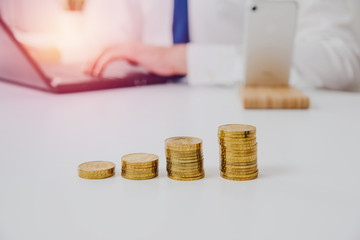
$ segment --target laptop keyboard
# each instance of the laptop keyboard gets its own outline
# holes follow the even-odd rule
[[[101,78],[91,76],[84,74],[82,70],[84,65],[80,64],[42,64],[41,67],[45,74],[52,79],[52,84],[54,87],[60,85],[69,84],[82,83],[92,81],[97,81],[116,80],[124,78],[130,74],[136,73],[149,74],[146,70],[140,67],[132,65],[122,61],[118,61],[111,64],[106,68]]]
[[[81,78],[94,79],[94,78],[90,76],[83,73],[82,70],[82,65],[80,64],[53,64],[42,64],[41,67],[45,73],[47,75],[51,77],[62,77]]]

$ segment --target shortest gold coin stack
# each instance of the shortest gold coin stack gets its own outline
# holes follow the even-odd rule
[[[134,154],[129,154],[122,157],[122,169],[121,173],[122,177],[123,177],[130,180],[145,180],[152,179],[158,176],[158,162],[159,158],[157,155],[144,153],[136,153]]]
[[[233,124],[228,125],[224,125],[219,127],[218,135],[219,139],[220,149],[220,169],[222,177],[229,180],[240,181],[252,180],[257,178],[258,174],[257,161],[257,153],[256,130],[254,126],[249,125]]]
[[[165,143],[167,163],[167,167],[168,177],[174,180],[186,181],[190,181],[202,179],[205,176],[203,168],[202,140],[198,138],[188,137],[174,137],[172,138],[166,139]]]
[[[101,179],[110,177],[114,175],[115,173],[115,164],[111,162],[101,161],[95,161],[91,162],[87,162],[79,165],[78,170],[78,174],[80,178],[89,179]]]

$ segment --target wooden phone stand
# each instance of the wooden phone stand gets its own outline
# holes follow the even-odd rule
[[[308,109],[310,105],[310,100],[307,96],[297,89],[292,87],[287,86],[281,87],[277,86],[277,87],[251,86],[240,86],[240,95],[242,99],[243,103],[245,109]]]

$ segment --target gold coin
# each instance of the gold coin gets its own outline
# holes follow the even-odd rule
[[[158,160],[155,160],[155,161],[143,163],[135,163],[123,161],[122,160],[122,164],[131,167],[129,166],[134,167],[145,167],[143,168],[157,166],[158,164]]]
[[[239,124],[226,124],[228,125],[223,125],[218,128],[219,131],[229,132],[244,133],[251,132],[256,132],[256,127],[252,126],[253,125]]]
[[[185,159],[171,158],[167,158],[167,162],[178,164],[196,164],[200,162],[203,162],[203,158],[197,158]]]
[[[254,146],[257,142],[256,143],[256,139],[248,141],[234,140],[225,140],[219,139],[219,144],[222,145],[234,146],[245,147],[250,147]]]
[[[157,160],[146,162],[134,162],[128,161],[130,162],[124,161],[121,162],[123,163],[130,166],[144,166],[144,167],[157,165],[158,159]]]
[[[231,144],[225,143],[220,145],[220,148],[226,150],[231,150],[246,151],[250,151],[257,150],[257,143],[253,145],[249,146],[246,146],[238,144]]]
[[[157,168],[158,167],[157,165],[145,166],[132,165],[124,164],[123,162],[122,167],[123,169],[134,170],[144,170],[144,171]]]
[[[230,149],[226,149],[220,148],[220,153],[222,153],[228,155],[238,155],[242,156],[246,155],[244,156],[255,154],[257,153],[257,149],[249,150],[251,149],[246,150]]]
[[[230,150],[226,150],[220,149],[220,154],[226,157],[239,157],[239,158],[243,157],[247,157],[257,155],[257,150],[251,151],[242,151]]]
[[[247,149],[256,148],[257,144],[256,143],[254,144],[247,144],[231,143],[219,143],[219,147],[223,149]]]
[[[218,138],[219,140],[228,141],[240,141],[245,142],[254,141],[256,140],[256,136],[255,134],[233,135],[218,134]]]
[[[222,161],[220,161],[220,166],[225,166],[237,168],[246,168],[250,167],[257,166],[257,161],[250,162],[240,163],[239,164],[235,163],[235,164],[230,162]]]
[[[131,176],[129,175],[136,176],[144,176],[142,177],[157,175],[158,173],[158,169],[157,169],[153,171],[146,172],[136,171],[130,171],[125,169],[121,169],[123,170],[121,171],[122,175],[127,175]]]
[[[131,154],[127,155],[122,158],[122,168],[127,169],[139,170],[142,169],[148,169],[157,168],[158,166],[158,156],[151,154],[144,154],[140,153],[142,154]]]
[[[175,169],[201,169],[203,168],[203,164],[190,165],[186,165],[176,164],[167,163],[166,167],[168,168]]]
[[[225,178],[224,179],[236,181],[246,181],[256,179],[258,176],[258,171],[253,174],[246,176],[236,176],[225,174],[227,173],[220,172],[221,177]]]
[[[166,167],[167,171],[176,172],[183,172],[190,173],[197,172],[201,172],[203,171],[203,167],[189,168],[176,168],[169,166]]]
[[[130,179],[140,179],[138,180],[142,179],[140,180],[152,179],[158,176],[157,172],[156,174],[139,175],[129,174],[123,173],[121,174],[123,178]]]
[[[251,161],[245,162],[247,161],[230,161],[220,160],[220,164],[222,165],[235,166],[247,166],[255,164],[257,164],[257,160]]]
[[[199,138],[191,137],[173,137],[165,140],[165,144],[167,149],[175,149],[173,150],[182,149],[187,149],[194,148],[196,149],[201,148],[202,142],[203,141]]]
[[[165,150],[168,151],[172,151],[183,152],[183,153],[187,152],[191,152],[200,151],[202,150],[202,146],[201,145],[199,146],[181,146],[177,147],[173,146],[166,146]]]
[[[167,171],[170,172],[187,174],[194,174],[198,173],[203,172],[203,169],[201,168],[191,168],[187,169],[177,168],[173,168],[167,167]]]
[[[175,172],[168,172],[168,177],[183,178],[201,178],[205,175],[204,172],[198,173],[194,174],[196,173],[190,174],[183,174]]]
[[[167,160],[166,163],[170,165],[177,166],[194,166],[203,165],[203,161],[202,160],[200,161],[189,162],[177,161],[171,160]]]
[[[152,176],[158,174],[158,171],[148,172],[139,172],[129,171],[122,169],[122,175],[127,175],[140,176],[144,176],[144,177],[148,176]]]
[[[178,167],[176,166],[185,166],[189,167],[202,166],[203,164],[203,162],[201,161],[194,162],[188,163],[181,162],[171,161],[167,161],[167,165]]]
[[[168,177],[171,179],[179,181],[192,181],[199,180],[205,177],[205,174],[204,173],[197,176],[191,177],[181,177],[174,175],[176,176],[169,174],[168,173]]]
[[[198,176],[200,177],[188,178],[178,177],[174,176],[170,176],[168,175],[169,178],[173,180],[180,181],[194,181],[203,179],[205,176],[206,175]]]
[[[246,155],[240,156],[237,155],[221,154],[220,157],[221,160],[228,162],[242,163],[251,162],[257,160],[257,154],[250,155]]]
[[[158,168],[156,167],[154,168],[139,169],[129,168],[122,168],[122,170],[130,172],[145,173],[150,172],[154,172],[158,171]]]
[[[238,136],[232,135],[220,135],[219,133],[218,138],[218,140],[221,141],[227,141],[231,142],[234,141],[248,143],[246,142],[256,141],[257,139],[255,135],[252,137],[251,138],[248,134],[247,137],[248,138],[244,138],[245,135],[236,135]]]
[[[115,173],[115,164],[111,162],[103,161],[95,161],[91,162],[87,162],[79,165],[78,168],[78,174],[80,178],[89,179],[102,179],[110,177],[114,175]]]
[[[250,147],[245,147],[233,145],[231,146],[224,144],[225,145],[220,145],[220,150],[223,151],[240,152],[246,152],[244,153],[250,152],[257,151],[257,144]]]
[[[257,161],[256,160],[251,162],[232,162],[222,161],[221,159],[220,164],[220,166],[242,167],[246,167],[250,166],[257,165]]]
[[[255,156],[256,158],[257,154],[257,151],[252,151],[244,152],[228,150],[222,150],[220,149],[219,153],[221,154],[219,155],[228,158],[250,158]]]
[[[128,169],[122,168],[122,172],[125,172],[131,174],[147,174],[154,173],[158,172],[158,168],[148,169]]]
[[[248,172],[253,170],[253,171],[257,170],[257,164],[255,164],[247,166],[234,166],[228,165],[224,164],[226,165],[221,165],[220,168],[221,170],[226,171],[246,171]]]
[[[180,161],[189,161],[203,159],[203,155],[195,156],[187,156],[189,157],[183,156],[177,156],[169,155],[168,154],[167,159],[172,159]]]
[[[176,150],[166,149],[166,153],[168,154],[175,155],[181,155],[179,156],[186,155],[198,155],[202,154],[202,150],[201,149],[188,151],[182,151]]]
[[[253,174],[258,171],[257,167],[255,167],[255,168],[247,170],[241,170],[235,169],[237,170],[225,168],[219,170],[229,176],[246,176],[246,177]]]
[[[219,167],[220,171],[225,172],[231,172],[229,173],[233,172],[246,173],[251,173],[257,170],[257,165],[253,166],[254,167],[244,168],[237,168],[233,166],[223,165]]]
[[[132,175],[122,174],[122,177],[129,180],[149,180],[157,177],[159,175],[157,174],[149,175],[143,176],[145,175]]]
[[[255,155],[255,158],[249,159],[251,158],[245,159],[247,158],[221,158],[221,160],[219,161],[226,163],[224,164],[235,165],[249,165],[255,163],[253,162],[257,162],[257,158]]]
[[[251,139],[256,138],[256,132],[229,132],[219,131],[218,133],[218,137],[221,138],[234,138],[250,140]]]
[[[255,141],[256,139],[256,135],[232,135],[218,134],[218,140],[227,141],[237,141],[246,142],[244,143],[251,141]]]
[[[220,153],[221,156],[227,159],[232,159],[236,158],[234,159],[246,160],[246,158],[249,158],[255,156],[255,157],[257,156],[257,152],[255,151],[256,152],[245,153],[241,153],[225,152]]]
[[[249,177],[236,177],[228,176],[225,174],[222,173],[220,174],[222,178],[229,180],[236,181],[248,181],[256,179],[259,176],[257,175]]]
[[[177,168],[173,168],[167,167],[167,171],[170,172],[177,174],[184,174],[186,175],[193,174],[191,175],[196,174],[204,172],[202,168],[191,168],[187,169]]]
[[[130,165],[130,164],[133,165],[139,164],[140,166],[141,164],[154,163],[155,163],[155,165],[159,158],[158,156],[154,154],[142,153],[136,153],[132,154],[129,154],[122,157],[122,162],[125,162]]]
[[[172,160],[168,160],[165,162],[169,165],[180,166],[193,166],[202,165],[203,163],[202,159],[201,161],[197,160],[197,161],[186,162],[182,161],[178,161],[171,159]]]
[[[252,131],[236,132],[237,131],[229,132],[221,130],[218,131],[218,136],[228,136],[232,137],[230,136],[237,137],[247,137],[254,136],[255,138],[256,134],[256,131]]]
[[[222,147],[226,147],[231,148],[229,147],[240,148],[250,148],[255,147],[257,146],[257,142],[256,141],[252,142],[250,143],[252,144],[245,143],[239,142],[241,141],[235,142],[223,141],[225,142],[221,142],[218,144]]]
[[[187,160],[198,159],[203,158],[203,154],[191,155],[180,155],[170,154],[166,154],[166,157],[169,159]]]
[[[167,169],[167,170],[169,174],[182,175],[186,176],[190,175],[192,176],[196,176],[205,172],[204,171],[203,169],[192,169],[188,170],[172,169]]]
[[[222,172],[228,176],[235,177],[249,177],[256,174],[258,171],[258,169],[256,169],[253,171],[246,172],[240,171],[220,171]]]

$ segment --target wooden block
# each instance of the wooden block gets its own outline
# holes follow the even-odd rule
[[[307,96],[297,89],[292,87],[271,87],[249,86],[244,87],[240,87],[240,95],[243,101],[244,108],[247,109],[308,109],[310,105],[310,100]]]

